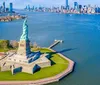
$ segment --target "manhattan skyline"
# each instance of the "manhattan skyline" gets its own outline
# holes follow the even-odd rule
[[[8,6],[9,6],[8,3],[12,2],[14,4],[14,8],[22,8],[23,9],[28,3],[30,6],[34,6],[32,5],[37,6],[44,6],[48,7],[55,6],[59,6],[64,5],[65,7],[66,1],[67,0],[24,0],[24,2],[20,0],[2,0],[0,4],[0,5],[5,1],[7,5]],[[73,7],[73,3],[76,2],[77,2],[82,5],[88,5],[86,4],[96,5],[100,6],[100,0],[94,0],[96,1],[92,0],[87,0],[89,1],[85,0],[81,1],[83,0],[68,0],[70,6]],[[22,2],[22,3],[21,4],[21,2]],[[23,4],[23,5],[22,6],[22,4]]]

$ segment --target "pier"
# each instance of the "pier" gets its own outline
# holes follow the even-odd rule
[[[61,40],[54,40],[54,43],[48,47],[49,49],[52,48],[58,44],[64,42]]]

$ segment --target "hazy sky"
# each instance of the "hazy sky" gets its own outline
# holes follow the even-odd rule
[[[65,0],[4,0],[0,0],[0,5],[1,5],[3,1],[6,1],[6,5],[7,7],[9,3],[12,2],[13,2],[14,6],[14,8],[24,8],[27,4],[28,6],[28,4],[32,6],[32,5],[39,6],[56,6],[65,5]],[[69,0],[69,5],[73,6],[73,2],[77,1],[78,3],[84,5],[85,4],[98,5],[100,6],[100,0]]]

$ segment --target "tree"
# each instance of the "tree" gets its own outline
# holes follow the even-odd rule
[[[0,48],[3,48],[5,50],[9,48],[10,44],[9,45],[9,40],[0,40]]]
[[[14,48],[18,48],[18,44],[19,45],[17,41],[11,41],[11,46]]]
[[[39,51],[40,49],[40,47],[36,44],[38,43],[34,42],[33,47],[33,51]]]

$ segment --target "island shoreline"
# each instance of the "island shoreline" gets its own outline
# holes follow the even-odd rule
[[[69,60],[69,64],[68,68],[61,73],[58,74],[52,77],[42,79],[31,81],[0,81],[0,85],[8,85],[6,84],[11,85],[16,85],[17,84],[18,85],[23,84],[27,84],[40,85],[47,84],[60,81],[60,80],[72,72],[73,72],[74,65],[75,65],[74,61],[71,60],[65,56],[59,53],[57,53],[59,56],[67,60],[68,62]],[[53,52],[57,52],[53,50],[54,49],[46,48],[47,49],[51,50]]]

